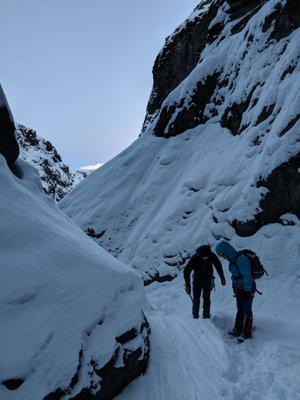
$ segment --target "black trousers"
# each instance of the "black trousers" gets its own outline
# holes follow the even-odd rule
[[[211,305],[210,297],[212,286],[211,282],[208,282],[200,283],[196,281],[193,281],[193,310],[192,310],[194,319],[199,317],[200,301],[201,295],[202,293],[203,299],[203,317],[209,317],[210,315],[210,303]]]
[[[238,288],[235,292],[236,296],[237,310],[235,324],[235,329],[240,332],[244,332],[247,336],[251,337],[252,330],[253,318],[252,307],[253,297],[252,297],[248,300],[244,300],[244,291],[239,289]]]

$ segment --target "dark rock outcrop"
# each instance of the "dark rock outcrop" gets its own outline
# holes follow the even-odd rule
[[[19,156],[39,170],[43,188],[46,194],[58,201],[62,199],[74,186],[89,174],[84,171],[80,171],[72,172],[67,165],[63,162],[61,157],[51,142],[43,139],[35,131],[20,124],[15,124],[4,93],[0,85],[0,152],[5,158],[9,167],[14,174],[20,178],[22,174],[20,170],[16,165],[15,162]]]
[[[157,273],[153,275],[149,275],[149,278],[145,278],[144,281],[144,286],[147,286],[155,282],[163,283],[164,282],[169,282],[176,278],[177,274],[171,275],[170,274],[164,275],[160,275],[158,271]]]
[[[93,228],[87,228],[85,231],[85,233],[89,236],[94,239],[99,239],[104,235],[106,231],[104,230],[103,230],[98,233],[97,234]]]
[[[300,155],[298,154],[278,167],[264,180],[259,180],[257,183],[257,187],[264,187],[268,189],[268,192],[265,197],[261,200],[260,205],[262,211],[257,214],[254,219],[246,222],[243,222],[235,220],[232,224],[239,236],[250,236],[257,232],[261,227],[271,223],[280,222],[280,217],[288,212],[294,214],[300,219],[300,176],[299,172],[300,166]]]
[[[207,12],[202,14],[191,21],[187,20],[186,24],[177,29],[171,37],[167,38],[163,49],[156,58],[153,69],[153,87],[147,107],[147,113],[144,125],[149,119],[161,106],[164,100],[189,74],[195,67],[199,59],[201,53],[207,43],[207,38],[209,34],[213,38],[216,33],[212,28],[209,32],[209,26],[211,22],[216,15],[219,7],[224,0],[214,1]],[[206,0],[195,9],[199,10],[211,3],[211,0]]]
[[[3,385],[9,390],[16,390],[24,383],[24,379],[18,378],[10,378],[12,379],[8,379],[2,382],[2,386]]]
[[[99,368],[97,364],[94,360],[90,360],[90,366],[91,386],[83,388],[77,395],[72,396],[72,390],[78,382],[81,368],[81,364],[83,356],[83,350],[81,349],[79,355],[79,360],[76,373],[71,379],[70,384],[67,388],[59,388],[53,392],[45,396],[43,400],[60,400],[68,393],[70,400],[111,400],[121,393],[125,387],[140,375],[145,373],[149,362],[150,346],[150,327],[145,317],[139,329],[133,328],[116,338],[116,349],[113,356],[103,367]],[[142,337],[144,342],[143,346],[133,350],[126,348],[126,344],[137,337],[139,335]],[[116,362],[121,355],[122,357],[123,367],[116,366]],[[97,391],[97,383],[100,380],[101,389]]]
[[[156,136],[168,138],[170,137],[179,135],[189,129],[193,128],[202,123],[203,124],[208,121],[209,117],[204,114],[205,108],[212,96],[217,86],[220,73],[216,72],[211,75],[207,76],[205,80],[198,82],[196,87],[193,93],[188,107],[182,107],[183,103],[177,104],[175,103],[168,107],[163,108],[158,118],[157,124],[155,126],[154,132]],[[180,109],[179,110],[173,121],[173,115],[176,109]]]
[[[262,6],[267,0],[250,0],[252,1],[246,0],[227,0],[227,3],[229,3],[230,7],[228,11],[232,19],[238,19],[243,17],[247,15],[251,16],[252,13],[256,11],[258,7]]]
[[[14,122],[6,98],[4,94],[1,85],[0,88],[0,152],[5,158],[10,169],[18,176],[15,166],[15,162],[19,155],[19,148],[18,143],[15,136],[15,127]]]
[[[295,29],[299,28],[300,24],[300,2],[293,0],[286,0],[285,4],[281,5],[278,5],[275,11],[273,16],[276,16],[272,31],[269,37],[270,39],[274,39],[278,41],[287,36],[291,34]]]
[[[258,85],[255,85],[251,90],[245,100],[238,103],[234,102],[229,106],[225,109],[224,113],[221,118],[221,126],[225,127],[231,131],[232,135],[240,134],[245,127],[241,125],[242,121],[243,115],[247,110],[249,108],[253,93]]]
[[[298,114],[298,115],[289,121],[289,122],[285,127],[279,134],[279,138],[280,137],[284,135],[292,129],[300,119],[300,114]]]
[[[267,2],[266,0],[209,0],[201,3],[195,10],[196,16],[189,19],[183,24],[167,39],[164,47],[158,55],[153,68],[153,86],[147,108],[147,112],[143,128],[145,131],[150,122],[154,120],[153,132],[156,136],[168,138],[178,135],[189,129],[205,123],[211,118],[216,116],[220,113],[222,126],[229,128],[233,135],[239,134],[248,127],[242,125],[243,118],[249,107],[255,105],[251,103],[253,93],[257,86],[245,88],[245,97],[239,101],[233,101],[224,110],[223,105],[225,98],[218,95],[221,87],[228,86],[227,98],[234,98],[233,94],[236,80],[240,73],[240,67],[238,63],[231,72],[230,81],[224,74],[231,66],[226,65],[222,68],[211,70],[204,74],[199,74],[199,81],[195,83],[189,95],[178,96],[172,101],[164,103],[172,91],[178,87],[200,63],[204,48],[213,43],[219,47],[226,34],[224,28],[228,21],[219,18],[216,23],[212,23],[218,12],[223,6],[231,21],[230,35],[234,35],[243,30],[248,22]],[[267,35],[266,47],[274,40],[279,41],[287,36],[300,26],[300,3],[293,0],[284,1],[275,4],[273,11],[266,16],[260,30]],[[248,42],[241,60],[246,56],[249,47],[254,39],[253,35],[246,31],[244,40]],[[265,117],[277,104],[273,103],[261,111],[261,118]],[[296,67],[291,65],[283,76],[284,77]],[[209,103],[213,103],[209,110],[206,109]],[[258,101],[257,97],[253,102]]]

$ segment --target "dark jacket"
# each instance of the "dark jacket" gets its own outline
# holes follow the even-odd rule
[[[211,284],[213,277],[213,267],[215,267],[219,276],[221,281],[225,279],[221,263],[216,254],[212,252],[210,246],[206,245],[198,248],[196,253],[191,257],[184,270],[184,279],[187,286],[190,286],[190,276],[191,272],[194,272],[194,277],[193,275],[194,282],[198,283],[201,285]]]
[[[256,287],[254,279],[252,278],[251,267],[250,263],[247,256],[238,253],[230,244],[225,241],[222,241],[216,245],[216,251],[219,256],[226,258],[229,262],[229,269],[232,275],[232,282],[234,286],[240,286],[246,291],[250,291],[255,292]]]

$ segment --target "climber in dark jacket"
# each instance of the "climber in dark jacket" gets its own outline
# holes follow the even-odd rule
[[[227,241],[222,241],[216,245],[216,251],[219,256],[224,258],[229,261],[229,270],[232,275],[232,285],[235,296],[236,296],[237,310],[234,328],[228,333],[231,335],[237,337],[242,335],[242,339],[247,339],[251,338],[253,321],[252,304],[256,289],[256,285],[255,281],[252,277],[250,260],[249,262],[247,255],[239,254]]]
[[[216,254],[213,253],[209,245],[203,245],[197,249],[196,253],[190,259],[184,270],[185,290],[190,296],[191,292],[190,275],[193,270],[193,306],[192,310],[193,314],[193,318],[198,319],[199,315],[200,302],[201,292],[203,292],[203,318],[210,318],[210,296],[213,285],[213,266],[215,267],[220,277],[223,287],[226,283],[221,263]]]

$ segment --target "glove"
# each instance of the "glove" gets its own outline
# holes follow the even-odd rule
[[[189,285],[185,284],[185,290],[188,295],[192,294],[191,293],[191,287]]]
[[[226,285],[226,279],[224,278],[222,279],[221,280],[221,285],[224,286]]]
[[[252,297],[252,293],[248,291],[244,291],[244,300],[247,301],[251,300]]]

